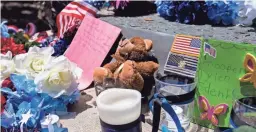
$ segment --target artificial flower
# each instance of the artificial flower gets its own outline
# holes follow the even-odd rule
[[[8,21],[3,21],[5,22],[2,22],[0,26],[1,28],[1,37],[7,38],[11,37],[10,36],[8,32],[8,28],[6,24],[7,22]]]
[[[2,81],[1,87],[7,87],[11,89],[13,91],[15,91],[15,88],[9,76],[7,79],[6,77],[6,79]]]
[[[215,1],[206,0],[206,4],[208,8],[208,12],[207,13],[208,17],[213,24],[218,25],[226,25],[224,26],[232,25],[236,23],[236,20],[238,16],[239,7],[238,6],[238,2],[236,1],[227,1],[225,0],[221,1],[213,0]]]
[[[14,73],[15,71],[15,65],[13,60],[12,59],[12,54],[9,50],[5,55],[3,54],[0,55],[1,58],[0,63],[0,69],[1,73],[0,78],[1,79],[0,81],[2,84],[2,81],[9,77],[11,73]]]
[[[26,51],[28,51],[30,47],[37,46],[39,46],[41,44],[35,41],[32,42],[27,42],[24,44]]]
[[[240,9],[238,13],[238,24],[241,25],[245,26],[249,26],[253,25],[253,20],[256,19],[256,1],[254,0],[246,0],[239,2],[239,7]]]
[[[202,22],[207,22],[208,20],[206,14],[206,9],[205,2],[199,1],[156,1],[155,3],[157,6],[157,11],[160,16],[168,20],[183,23],[192,24],[202,24]]]
[[[77,90],[78,83],[76,81],[81,75],[82,71],[81,69],[77,67],[74,63],[70,62],[66,57],[62,56],[55,58],[54,60],[45,67],[45,71],[38,75],[35,79],[35,83],[38,87],[39,92],[46,93],[55,98],[59,97],[61,95],[69,95],[75,91]]]
[[[96,8],[98,9],[96,10],[100,10],[103,6],[105,3],[105,1],[99,1],[91,0],[87,0],[89,1],[84,1],[87,3]]]
[[[5,107],[5,111],[1,116],[1,126],[5,128],[5,129],[9,129],[11,128],[19,130],[22,128],[21,124],[19,123],[22,119],[24,122],[22,114],[23,115],[29,113],[31,114],[31,117],[25,122],[23,127],[24,131],[38,129],[40,132],[41,126],[40,121],[47,115],[51,113],[59,115],[60,114],[68,114],[66,106],[70,103],[74,103],[78,98],[80,94],[79,95],[79,91],[76,91],[72,93],[68,96],[63,95],[58,98],[53,98],[48,95],[49,94],[42,93],[38,93],[37,91],[37,87],[34,82],[34,80],[28,79],[27,79],[25,75],[21,75],[13,74],[10,77],[17,90],[18,91],[12,91],[8,88],[2,88],[0,89],[1,93],[3,93],[7,95],[7,99]]]
[[[47,47],[41,48],[34,46],[35,47],[30,47],[28,52],[25,54],[21,54],[14,57],[14,62],[16,66],[16,71],[19,73],[26,75],[31,78],[36,78],[34,77],[45,70],[45,65],[51,62],[52,56],[50,56],[54,53],[54,49],[51,47]]]
[[[25,48],[24,50],[24,45],[22,44],[16,44],[13,39],[14,38],[1,38],[1,53],[4,54],[5,54],[9,51],[11,51],[13,56],[17,56],[15,55],[26,53]]]
[[[14,39],[15,43],[20,44],[26,44],[24,43],[28,42],[29,38],[28,37],[23,31],[20,31],[18,32],[12,36]]]
[[[1,115],[3,113],[6,101],[6,99],[1,93],[1,101],[0,99],[1,105]]]
[[[68,42],[63,39],[58,39],[60,40],[57,40],[53,46],[54,50],[54,52],[53,56],[59,56],[64,54],[70,43],[66,43]]]

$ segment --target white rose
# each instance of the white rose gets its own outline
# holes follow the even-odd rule
[[[16,65],[16,71],[19,73],[24,74],[31,78],[35,78],[39,73],[44,71],[45,70],[45,66],[50,62],[53,57],[51,56],[54,52],[54,49],[51,47],[47,47],[41,48],[34,46],[35,47],[30,47],[28,52],[25,54],[16,55],[14,59],[14,61]]]
[[[1,54],[0,67],[1,73],[0,78],[1,76],[1,82],[5,79],[9,77],[10,75],[10,74],[15,72],[15,65],[13,60],[12,59],[12,54],[9,50],[5,55]]]
[[[36,77],[34,81],[35,83],[38,87],[38,92],[41,92],[46,93],[55,98],[56,98],[64,94],[65,95],[69,95],[73,93],[73,92],[77,90],[78,82],[77,84],[77,79],[80,78],[82,71],[80,68],[76,67],[76,65],[68,60],[66,57],[62,56],[59,57],[54,59],[53,59],[50,64],[49,64],[45,67],[45,71],[40,74]]]

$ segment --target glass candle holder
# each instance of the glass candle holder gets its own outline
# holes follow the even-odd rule
[[[252,86],[254,85],[246,85],[240,87],[242,88],[233,90],[233,108],[231,112],[231,118],[230,123],[232,127],[238,127],[244,125],[248,125],[254,127],[256,127],[256,89]]]
[[[143,78],[145,83],[144,86],[143,90],[140,93],[142,94],[141,105],[141,113],[143,114],[149,112],[148,102],[149,98],[153,95],[153,88],[152,88],[155,82],[154,79],[153,75],[152,77],[149,77]],[[120,84],[119,82],[120,81],[113,78],[104,78],[103,83],[95,83],[94,85],[97,97],[101,92],[102,92],[108,89],[115,88],[121,88],[125,89],[127,88]]]
[[[194,101],[193,102],[196,84],[193,79],[177,75],[173,75],[161,73],[162,72],[158,71],[154,73],[155,83],[155,93],[159,93],[165,97],[169,102],[178,116],[179,119],[183,128],[186,129],[189,127],[191,118],[193,113],[193,109]],[[165,111],[162,108],[161,113],[162,111],[161,116],[160,126],[164,125],[168,127],[169,130],[173,131],[177,131],[176,126],[173,120],[169,114]],[[191,97],[190,101],[186,100],[190,98],[183,96],[191,92]],[[176,96],[178,98],[169,98],[168,100],[168,97],[174,97]],[[184,101],[186,102],[188,103],[184,103]]]

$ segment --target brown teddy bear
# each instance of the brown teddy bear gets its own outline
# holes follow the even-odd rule
[[[140,37],[133,37],[135,38],[121,40],[119,44],[119,46],[116,52],[112,57],[117,61],[106,64],[102,67],[95,68],[93,75],[94,81],[95,83],[99,84],[103,84],[105,79],[110,79],[114,80],[115,86],[118,87],[122,87],[126,88],[137,89],[138,91],[142,91],[145,86],[145,79],[154,77],[153,76],[154,72],[158,69],[159,65],[159,64],[155,62],[148,59],[149,53],[148,53],[152,48],[153,44],[151,40],[147,39],[144,39]]]
[[[116,52],[112,57],[118,61],[124,62],[124,61],[128,60],[141,61],[145,61],[148,55],[148,52],[152,49],[153,43],[152,41],[148,39],[144,39],[140,37],[134,37],[130,39],[131,40],[125,39],[120,41],[119,46]]]

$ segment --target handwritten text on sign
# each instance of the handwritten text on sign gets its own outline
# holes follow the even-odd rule
[[[83,89],[89,86],[93,80],[93,76],[92,78],[94,68],[100,66],[114,43],[119,35],[121,31],[122,30],[118,28],[105,22],[93,17],[89,16],[85,16],[71,44],[67,50],[65,54],[71,61],[75,63],[82,69],[83,69],[83,74],[80,83],[79,89]]]

